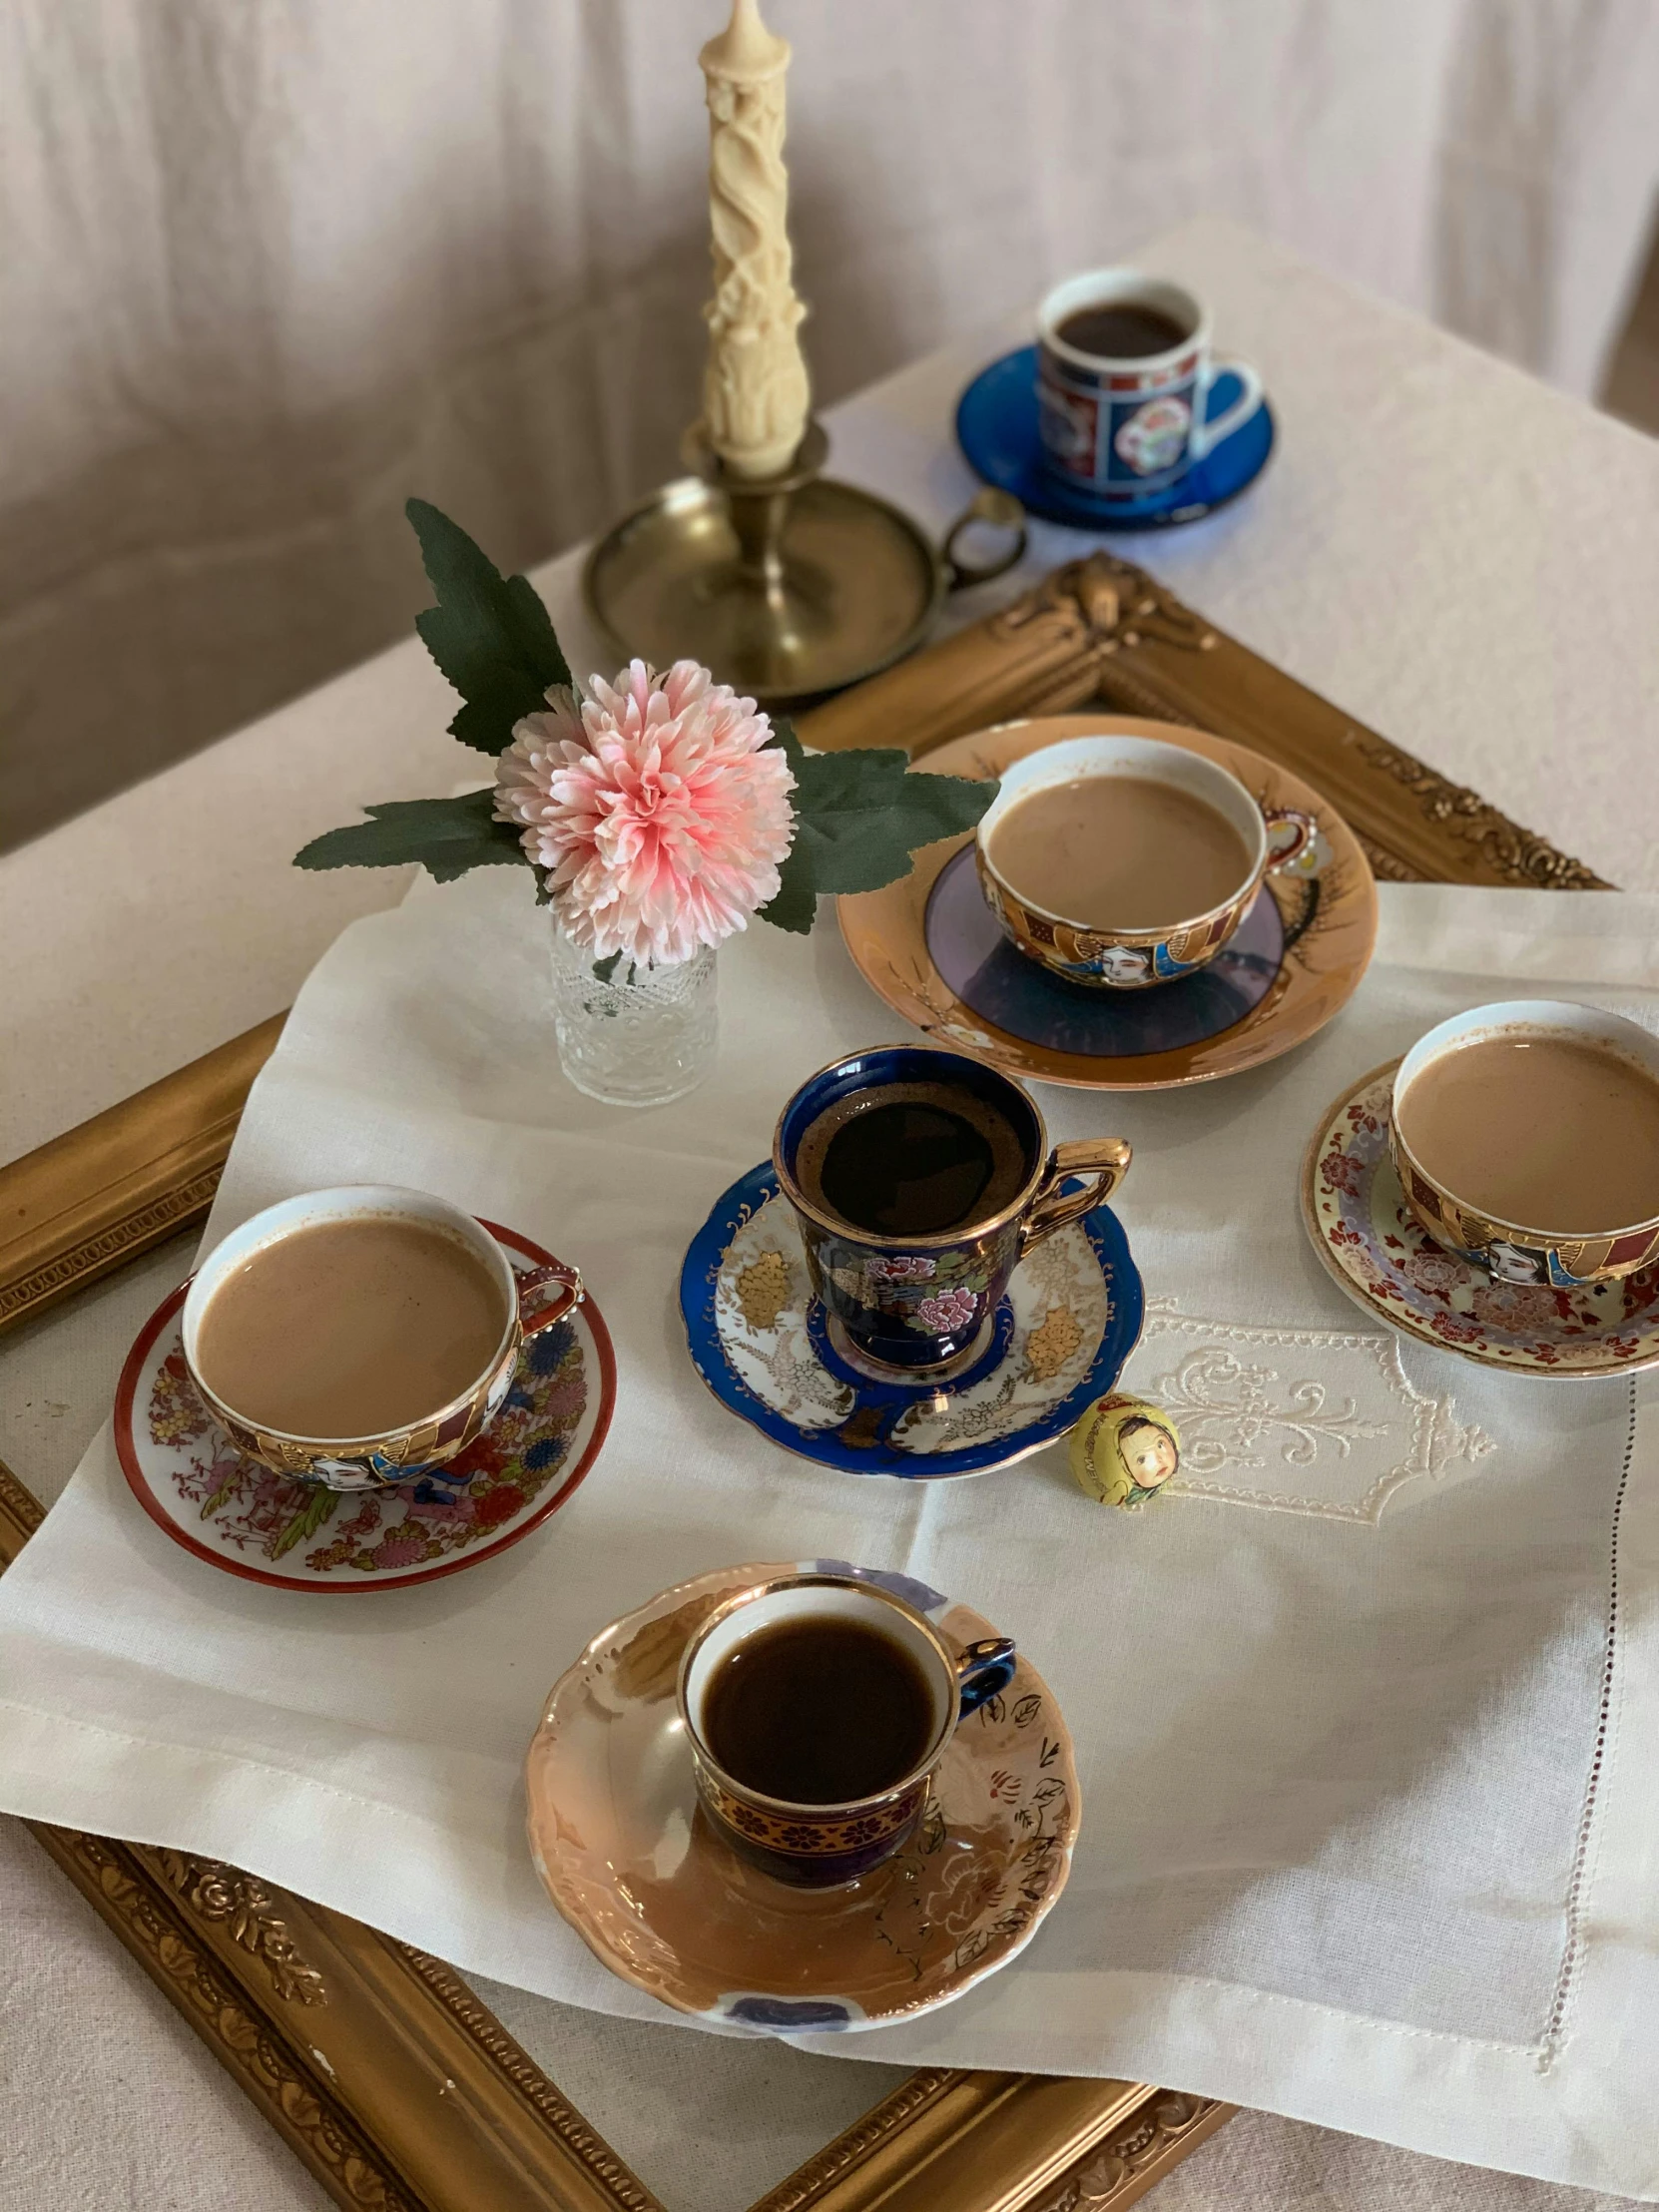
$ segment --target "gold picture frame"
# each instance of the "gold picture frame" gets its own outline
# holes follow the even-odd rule
[[[37,1838],[340,2206],[394,2212],[675,2212],[652,2195],[449,1967],[356,1922],[215,1862],[36,1824]],[[1136,566],[1099,553],[1056,571],[1012,605],[801,718],[803,739],[821,748],[899,743],[913,754],[996,721],[1090,704],[1202,727],[1282,761],[1325,792],[1355,828],[1382,877],[1595,889],[1602,880],[1216,630]],[[757,2212],[1109,2212],[1131,2204],[1230,2116],[1228,2105],[1143,2083],[923,2068],[750,2208]],[[0,1329],[37,1315],[206,1216],[250,1086],[281,1031],[278,1015],[0,1171]],[[0,1565],[13,1559],[44,1515],[27,1488],[0,1465]]]

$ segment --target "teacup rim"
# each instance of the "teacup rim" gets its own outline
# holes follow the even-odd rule
[[[942,1250],[968,1239],[989,1236],[1025,1212],[1045,1173],[1048,1155],[1048,1128],[1038,1102],[1023,1085],[989,1063],[942,1046],[906,1041],[860,1047],[840,1053],[809,1074],[795,1086],[781,1108],[773,1131],[772,1162],[784,1195],[795,1208],[842,1242],[879,1250],[898,1247],[906,1251]],[[784,1122],[801,1091],[853,1060],[875,1051],[914,1053],[936,1058],[954,1059],[1013,1088],[1025,1101],[1035,1120],[1035,1157],[1033,1167],[1015,1195],[992,1214],[975,1218],[945,1230],[900,1236],[866,1230],[815,1202],[804,1190],[784,1156]]]
[[[469,1407],[481,1386],[495,1376],[515,1339],[519,1324],[515,1272],[496,1238],[479,1219],[436,1194],[408,1186],[366,1183],[322,1187],[293,1194],[259,1210],[229,1232],[187,1277],[185,1302],[180,1310],[180,1350],[194,1385],[216,1414],[276,1443],[331,1457],[362,1455],[391,1440],[442,1422]],[[440,1406],[389,1426],[354,1436],[320,1436],[285,1430],[252,1416],[218,1393],[204,1378],[193,1354],[193,1338],[213,1291],[202,1292],[202,1303],[193,1316],[192,1307],[209,1272],[231,1244],[269,1217],[310,1202],[372,1195],[384,1199],[416,1199],[447,1214],[453,1223],[476,1233],[505,1271],[507,1310],[503,1331],[490,1358],[468,1383]],[[275,1239],[254,1239],[250,1252]]]
[[[1413,1171],[1461,1211],[1507,1234],[1501,1239],[1544,1250],[1659,1233],[1659,1212],[1640,1221],[1594,1230],[1548,1229],[1499,1216],[1461,1196],[1445,1179],[1424,1164],[1401,1130],[1398,1109],[1403,1090],[1439,1055],[1439,1047],[1452,1047],[1456,1030],[1476,1017],[1506,1016],[1485,1022],[1488,1028],[1571,1034],[1575,1025],[1558,1020],[1561,1008],[1595,1016],[1599,1023],[1633,1032],[1654,1054],[1654,1064],[1645,1069],[1659,1088],[1659,1039],[1625,1015],[1578,1000],[1537,999],[1489,1001],[1446,1017],[1423,1033],[1396,1063],[1388,1094],[1389,1133]],[[1406,1077],[1405,1068],[1421,1049],[1437,1042],[1437,1050]]]
[[[1213,342],[1213,318],[1208,304],[1201,295],[1178,278],[1166,276],[1123,263],[1075,274],[1050,286],[1038,302],[1035,317],[1039,343],[1065,362],[1091,371],[1152,376],[1180,361],[1186,355],[1208,349]],[[1127,356],[1092,354],[1060,337],[1056,326],[1064,314],[1091,302],[1101,286],[1120,287],[1108,296],[1116,297],[1139,290],[1178,293],[1196,313],[1193,328],[1176,343],[1155,354]]]
[[[1015,771],[1071,748],[1100,744],[1144,747],[1212,772],[1240,793],[1256,822],[1255,860],[1239,886],[1207,909],[1164,925],[1091,924],[1038,903],[999,869],[989,851],[987,825],[1001,807],[1009,771],[999,776],[999,793],[972,832],[977,858],[1001,889],[1028,911],[1081,936],[1117,941],[1130,946],[1153,946],[1215,921],[1253,891],[1267,871],[1269,856],[1266,822],[1260,806],[1241,779],[1223,764],[1164,740],[1103,732],[1097,738],[1084,734],[1040,748],[1010,765]]]
[[[958,1724],[955,1684],[957,1662],[934,1623],[902,1597],[863,1576],[807,1569],[753,1583],[728,1593],[700,1624],[686,1645],[676,1677],[676,1707],[693,1751],[724,1790],[738,1800],[770,1812],[821,1821],[852,1816],[881,1807],[927,1780],[947,1748]],[[714,1629],[734,1612],[764,1596],[804,1587],[827,1587],[848,1590],[889,1607],[917,1626],[937,1652],[951,1685],[946,1710],[921,1759],[898,1780],[860,1798],[815,1803],[777,1798],[739,1780],[722,1765],[703,1736],[690,1712],[687,1687],[696,1656]]]

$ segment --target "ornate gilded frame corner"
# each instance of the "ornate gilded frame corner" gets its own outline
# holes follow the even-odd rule
[[[1365,726],[1199,616],[1143,570],[1101,551],[1063,567],[1002,611],[800,720],[803,738],[824,749],[885,741],[920,755],[951,737],[1020,715],[1067,712],[1094,702],[1124,712],[1195,725],[1281,761],[1325,793],[1356,830],[1378,874],[1387,879],[1584,889],[1611,887],[1591,870]]]
[[[233,1869],[181,1854],[40,1826],[37,1838],[339,2205],[383,2212],[667,2212],[457,1975],[439,1960]],[[1009,607],[802,718],[802,736],[819,747],[901,743],[913,754],[995,721],[1089,704],[1199,725],[1285,762],[1333,799],[1384,877],[1593,888],[1601,879],[1228,638],[1131,564],[1098,553],[1057,571]],[[1121,2212],[1229,2117],[1230,2106],[1144,2084],[924,2068],[758,2202],[753,2212]],[[278,1015],[0,1172],[0,1330],[36,1315],[206,1215],[251,1084],[279,1035]],[[0,1465],[0,1564],[12,1559],[44,1516],[28,1489]]]

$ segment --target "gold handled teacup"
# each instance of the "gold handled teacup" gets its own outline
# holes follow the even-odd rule
[[[1299,809],[1262,807],[1232,773],[1200,754],[1155,739],[1104,735],[1064,741],[1029,754],[1002,772],[999,794],[978,825],[974,853],[983,895],[1009,941],[1024,955],[1072,983],[1103,990],[1138,990],[1187,976],[1212,961],[1238,931],[1266,875],[1309,864],[1319,825]],[[1097,781],[1123,779],[1122,798],[1130,798],[1129,787],[1151,785],[1199,808],[1237,857],[1212,884],[1214,894],[1174,919],[1130,912],[1104,920],[1066,912],[1036,873],[1018,880],[1009,874],[998,836],[1018,808],[1036,793]],[[1127,816],[1106,834],[1125,837],[1159,834],[1137,825]],[[1154,848],[1146,857],[1178,867],[1183,854]]]
[[[1395,1073],[1389,1116],[1388,1144],[1407,1207],[1434,1242],[1501,1282],[1563,1290],[1623,1277],[1659,1258],[1659,1039],[1621,1015],[1567,1001],[1519,1000],[1482,1005],[1437,1024],[1405,1055]]]
[[[1015,1267],[1038,1243],[1108,1202],[1128,1171],[1132,1149],[1125,1139],[1102,1137],[1049,1146],[1043,1116],[1030,1092],[993,1067],[929,1044],[866,1047],[819,1070],[787,1100],[774,1133],[773,1161],[780,1187],[796,1214],[815,1295],[823,1304],[830,1346],[866,1375],[943,1381],[960,1375],[983,1355]],[[834,1183],[830,1173],[840,1142],[912,1111],[962,1135],[982,1154],[983,1172],[952,1201],[948,1175],[933,1176],[935,1211],[906,1220],[859,1206],[860,1192]],[[875,1169],[893,1172],[901,1157],[896,1135],[875,1141]],[[1078,1191],[1064,1187],[1073,1176],[1087,1179]]]
[[[463,1211],[430,1194],[389,1186],[361,1185],[312,1192],[271,1206],[238,1227],[202,1262],[192,1282],[182,1314],[182,1348],[186,1368],[211,1416],[240,1450],[278,1473],[340,1491],[371,1490],[415,1479],[447,1463],[477,1438],[506,1400],[523,1341],[565,1318],[584,1296],[577,1271],[555,1264],[518,1275],[489,1231]],[[477,1345],[476,1364],[442,1393],[442,1401],[366,1433],[300,1434],[232,1401],[214,1382],[212,1359],[202,1359],[204,1325],[217,1296],[280,1244],[320,1227],[395,1224],[428,1234],[465,1256]]]

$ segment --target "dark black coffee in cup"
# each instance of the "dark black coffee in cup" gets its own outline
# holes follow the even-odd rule
[[[736,1645],[712,1673],[703,1694],[703,1736],[720,1767],[744,1787],[788,1803],[822,1805],[854,1802],[898,1785],[920,1764],[937,1730],[934,1692],[913,1655],[892,1636],[859,1620],[827,1615],[779,1620]]]
[[[925,1374],[932,1378],[964,1372],[992,1342],[996,1312],[1017,1262],[1034,1244],[1105,1202],[1128,1166],[1129,1148],[1121,1139],[1090,1140],[1049,1150],[1040,1111],[1020,1086],[989,1066],[931,1046],[876,1046],[847,1056],[810,1078],[786,1103],[774,1137],[773,1163],[781,1191],[795,1211],[830,1354],[866,1375]],[[1063,1189],[1072,1174],[1091,1177],[1086,1190]]]
[[[1058,337],[1081,352],[1106,360],[1136,359],[1158,355],[1178,347],[1190,334],[1189,329],[1157,306],[1128,298],[1079,307],[1057,324]]]
[[[796,1167],[804,1188],[821,1206],[855,1228],[879,1236],[933,1236],[1002,1210],[1022,1188],[1033,1164],[1026,1146],[994,1104],[963,1088],[935,1082],[893,1083],[830,1106],[805,1133]]]

